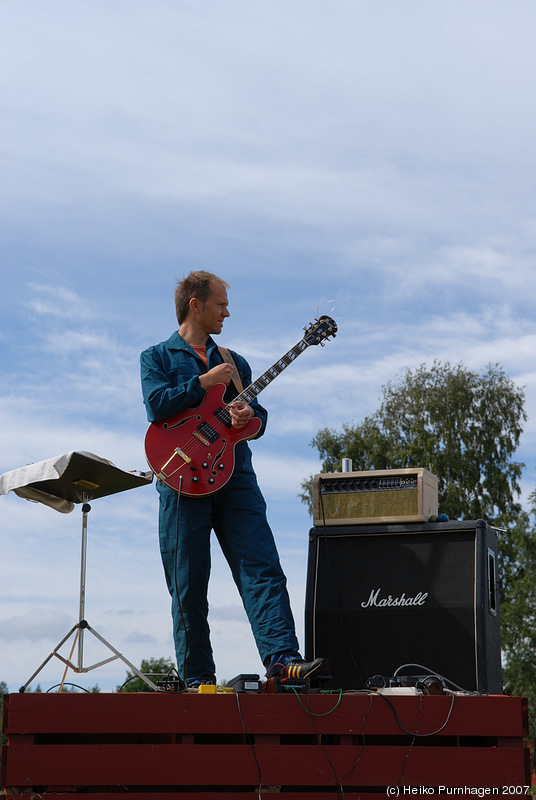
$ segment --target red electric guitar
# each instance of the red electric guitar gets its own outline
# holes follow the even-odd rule
[[[233,429],[228,406],[222,400],[227,387],[217,383],[208,389],[202,402],[197,408],[187,410],[165,420],[150,425],[145,438],[145,450],[148,463],[159,481],[176,491],[192,496],[202,496],[211,494],[225,485],[232,475],[234,467],[234,448],[237,442],[254,437],[261,427],[261,420],[254,416],[242,430]],[[233,400],[248,404],[301,354],[310,345],[322,344],[337,333],[337,326],[333,319],[327,316],[322,316],[305,328],[305,337]]]

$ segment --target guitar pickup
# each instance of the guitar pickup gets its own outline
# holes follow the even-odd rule
[[[202,421],[197,428],[200,434],[204,436],[210,443],[214,443],[218,439],[219,435],[215,429],[206,421]]]

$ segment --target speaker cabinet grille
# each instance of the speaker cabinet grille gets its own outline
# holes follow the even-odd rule
[[[403,525],[361,526],[311,529],[310,540],[305,613],[306,631],[306,658],[329,657],[332,668],[332,688],[363,689],[368,678],[377,675],[391,677],[403,665],[418,665],[403,669],[402,674],[440,674],[463,690],[494,693],[502,693],[499,618],[496,559],[497,547],[495,531],[481,520],[475,521]]]
[[[438,481],[436,476],[422,468],[395,470],[381,470],[341,473],[327,473],[315,475],[313,483],[313,521],[315,526],[355,525],[356,524],[427,521],[429,517],[438,513]]]

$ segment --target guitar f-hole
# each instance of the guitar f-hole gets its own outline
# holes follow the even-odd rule
[[[163,430],[172,430],[180,427],[191,420],[200,420],[201,416],[197,414],[193,414],[195,415],[188,416],[183,419],[181,419],[176,422],[170,423],[169,421],[165,421],[162,425]]]
[[[212,464],[211,471],[212,475],[216,475],[224,469],[226,465],[219,459],[223,459],[223,456],[227,448],[227,442],[225,439],[221,439],[222,444],[223,446],[219,453],[217,453]]]

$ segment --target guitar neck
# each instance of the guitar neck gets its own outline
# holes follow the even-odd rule
[[[309,345],[303,339],[279,359],[256,380],[247,387],[233,402],[240,401],[249,405],[253,399],[257,397],[263,389],[267,386],[293,362]]]

